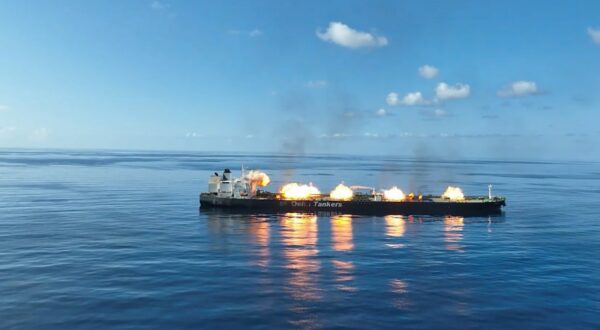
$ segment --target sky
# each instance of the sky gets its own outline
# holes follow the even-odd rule
[[[0,0],[0,148],[57,148],[268,152],[297,154],[312,153],[385,155],[413,157],[600,160],[600,2],[594,1],[126,1]]]

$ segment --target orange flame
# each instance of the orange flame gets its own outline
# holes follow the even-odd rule
[[[290,183],[285,185],[281,188],[280,192],[283,196],[284,199],[298,200],[307,199],[320,194],[320,192],[317,187],[316,187],[311,184],[310,185],[294,183]]]
[[[247,172],[245,176],[245,178],[253,184],[264,187],[268,185],[270,183],[270,179],[268,175],[265,173],[260,171],[252,170],[248,172]]]
[[[386,190],[383,191],[384,197],[385,200],[390,201],[400,201],[404,200],[406,196],[405,195],[398,187],[395,186],[390,189]]]
[[[464,195],[461,189],[457,187],[449,186],[448,187],[442,195],[442,198],[446,198],[451,200],[453,201],[457,201],[464,200]]]
[[[330,192],[330,197],[331,199],[340,200],[351,200],[353,197],[353,192],[347,185],[346,187],[343,183],[336,185],[335,189]]]

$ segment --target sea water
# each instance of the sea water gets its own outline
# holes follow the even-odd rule
[[[600,328],[600,163],[574,162],[415,159],[398,157],[317,156],[103,151],[53,151],[7,150],[0,152],[0,329],[73,329],[324,328],[569,328]],[[493,184],[493,193],[508,198],[503,215],[491,217],[374,216],[237,213],[199,210],[198,194],[207,189],[207,176],[228,166],[237,175],[241,166],[266,171],[272,178],[271,191],[290,181],[311,182],[325,193],[341,182],[383,188],[397,185],[407,192],[440,194],[449,185],[459,185],[467,195],[488,195],[487,184]]]

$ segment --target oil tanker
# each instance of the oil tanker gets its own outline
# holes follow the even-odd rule
[[[329,194],[323,194],[312,184],[307,184],[290,183],[285,185],[276,193],[258,189],[267,186],[271,180],[265,173],[258,171],[252,171],[246,172],[242,167],[242,177],[233,178],[230,169],[225,169],[222,174],[215,173],[208,178],[208,192],[200,193],[199,200],[201,208],[218,208],[249,212],[280,213],[294,212],[303,213],[315,213],[326,212],[332,214],[377,215],[444,215],[467,216],[485,216],[501,213],[506,201],[504,197],[492,196],[491,185],[488,186],[488,196],[465,196],[458,187],[448,187],[442,195],[405,194],[396,187],[386,190],[378,191],[372,187],[358,186],[347,186],[341,183]]]

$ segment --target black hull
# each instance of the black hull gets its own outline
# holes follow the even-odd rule
[[[287,212],[314,213],[325,212],[335,214],[374,215],[444,215],[467,216],[482,216],[498,214],[502,212],[501,208],[505,205],[505,200],[500,198],[489,200],[483,200],[462,202],[410,201],[397,202],[379,201],[337,201],[315,200],[296,201],[272,199],[242,199],[218,197],[214,194],[202,193],[200,197],[200,204],[202,208],[220,208],[243,211],[270,213],[283,213]]]

